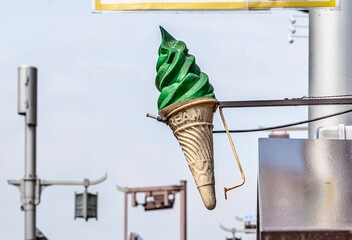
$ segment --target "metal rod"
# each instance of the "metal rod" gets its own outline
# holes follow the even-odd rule
[[[180,183],[180,187],[181,185],[182,189],[180,192],[180,197],[181,201],[180,205],[180,239],[183,240],[187,240],[187,183],[185,180],[181,180]]]
[[[159,116],[157,116],[147,113],[146,116],[147,117],[154,119],[160,122],[166,123],[167,121],[167,119],[163,117]]]
[[[317,98],[305,99],[301,98],[303,99],[294,99],[272,100],[263,100],[241,101],[220,101],[219,103],[219,107],[224,108],[233,108],[256,107],[274,107],[297,106],[320,105],[352,105],[352,98]]]
[[[245,175],[243,170],[234,144],[231,136],[229,132],[227,124],[221,108],[219,108],[220,115],[223,122],[224,127],[226,131],[227,136],[232,150],[238,167],[239,171],[241,175],[242,181],[241,183],[229,188],[225,187],[224,188],[224,194],[226,200],[227,198],[227,192],[236,188],[240,187],[245,184],[245,179],[246,181]]]
[[[182,186],[174,185],[168,185],[166,186],[148,187],[141,187],[131,188],[125,187],[125,188],[117,186],[118,190],[123,192],[132,193],[143,193],[159,191],[177,191],[177,192],[182,190]]]
[[[307,25],[292,25],[292,27],[297,28],[307,28],[308,30],[309,26]]]
[[[125,192],[125,196],[124,203],[125,204],[124,209],[124,240],[128,240],[128,194],[129,193]]]
[[[307,35],[298,35],[292,34],[294,35],[290,35],[290,37],[295,38],[309,38],[309,36]]]

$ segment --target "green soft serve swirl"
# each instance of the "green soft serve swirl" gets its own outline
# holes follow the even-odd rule
[[[165,29],[160,26],[162,37],[162,41],[158,51],[159,55],[156,66],[157,74],[155,83],[157,88],[160,92],[160,95],[158,99],[158,107],[159,111],[164,108],[172,104],[186,100],[198,98],[215,98],[213,86],[209,82],[208,76],[200,70],[199,66],[196,64],[194,56],[189,54],[185,43],[176,39],[169,34]]]

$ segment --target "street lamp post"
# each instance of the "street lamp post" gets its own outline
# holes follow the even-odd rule
[[[89,185],[99,184],[107,179],[107,175],[105,175],[101,178],[96,180],[91,180],[87,179],[81,180],[42,180],[37,177],[36,168],[36,137],[37,115],[37,68],[23,65],[18,68],[18,113],[25,116],[25,171],[24,178],[20,180],[8,180],[8,183],[15,186],[20,190],[22,207],[21,207],[25,214],[25,240],[30,240],[47,239],[36,227],[36,207],[40,202],[41,191],[46,187],[54,185],[79,185],[83,186],[87,189]],[[85,215],[86,220],[91,216]]]
[[[18,70],[18,85],[19,89],[18,102],[18,113],[25,116],[25,173],[21,183],[22,203],[22,208],[25,214],[25,240],[36,240],[36,206],[38,203],[35,194],[37,177],[36,174],[36,137],[37,115],[37,69],[33,67],[21,66]]]
[[[169,196],[174,195],[179,192],[180,194],[180,240],[187,240],[187,185],[187,181],[181,180],[179,185],[164,186],[148,187],[141,187],[133,188],[121,187],[117,186],[118,190],[124,193],[125,202],[124,203],[124,240],[128,240],[128,194],[131,194],[132,198],[132,207],[136,207],[139,205],[143,205],[146,211],[154,210],[158,210],[168,208],[173,208],[174,198],[170,199]],[[137,193],[145,193],[145,202],[141,204],[137,203],[136,197]]]

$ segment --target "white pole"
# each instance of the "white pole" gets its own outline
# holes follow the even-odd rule
[[[35,126],[30,126],[26,125],[25,161],[25,175],[24,180],[25,202],[23,207],[25,214],[25,240],[32,240],[36,239],[36,214],[35,195],[36,173],[36,131]]]
[[[340,95],[352,94],[352,4],[352,0],[340,0],[341,9],[310,9],[309,20],[309,97]],[[309,124],[309,138],[315,138],[317,128],[321,126],[325,126],[343,124],[348,125],[352,125],[352,113],[331,118],[321,121]],[[309,106],[309,119],[336,112],[346,110],[351,108],[351,106],[342,106],[333,105],[329,106]]]
[[[18,70],[19,82],[19,113],[26,115],[25,126],[25,171],[23,193],[23,209],[25,213],[25,240],[36,240],[36,200],[35,195],[37,175],[36,174],[36,136],[37,114],[37,68],[25,66],[20,66]]]

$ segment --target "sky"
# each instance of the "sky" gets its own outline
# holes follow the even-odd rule
[[[17,68],[22,64],[38,67],[37,177],[46,180],[70,180],[97,179],[107,173],[109,178],[99,185],[91,186],[88,190],[94,193],[99,192],[98,220],[92,219],[86,222],[82,219],[74,220],[74,193],[84,191],[83,187],[51,186],[42,191],[41,202],[37,207],[37,227],[50,239],[102,239],[106,240],[123,239],[124,195],[115,186],[134,187],[180,184],[180,180],[186,180],[188,188],[188,239],[223,239],[232,235],[220,229],[220,224],[229,227],[242,227],[242,223],[236,220],[236,216],[256,214],[256,190],[258,155],[258,138],[268,137],[268,132],[237,134],[232,135],[247,178],[245,186],[229,192],[227,201],[223,195],[223,186],[231,187],[241,180],[225,134],[214,135],[214,157],[217,198],[217,208],[212,211],[207,210],[203,205],[181,150],[170,129],[165,125],[146,117],[146,113],[157,114],[157,100],[159,93],[155,86],[157,51],[161,41],[159,26],[163,27],[176,38],[184,41],[203,72],[207,73],[219,101],[271,99],[280,99],[306,96],[308,91],[308,40],[299,38],[292,44],[287,43],[289,16],[303,14],[293,10],[275,10],[263,12],[189,12],[185,13],[149,12],[125,13],[114,12],[104,13],[92,13],[91,1],[16,0],[8,1],[0,0],[3,9],[0,19],[0,159],[1,163],[0,174],[0,239],[24,239],[24,214],[20,210],[20,195],[18,189],[6,183],[8,179],[21,179],[24,175],[24,117],[17,114]],[[129,232],[137,232],[146,240],[179,239],[179,198],[177,194],[174,209],[146,213],[142,207],[132,208],[129,203]],[[307,109],[303,107],[285,108],[241,109],[225,109],[224,113],[230,129],[238,129],[264,127],[307,119]],[[214,130],[224,129],[217,111],[214,118]],[[291,137],[307,137],[305,132],[291,132]],[[297,18],[300,25],[308,24],[306,18]],[[243,239],[256,239],[253,235]]]

